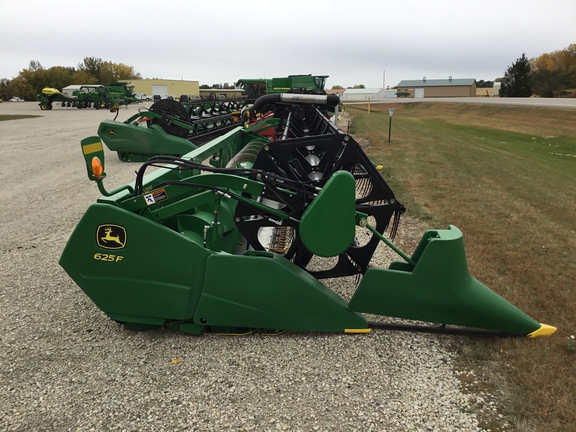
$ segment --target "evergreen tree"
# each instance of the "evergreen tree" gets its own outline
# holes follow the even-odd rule
[[[530,78],[531,67],[529,61],[523,52],[522,56],[506,70],[499,92],[500,97],[530,97],[532,93],[530,82],[531,76]]]

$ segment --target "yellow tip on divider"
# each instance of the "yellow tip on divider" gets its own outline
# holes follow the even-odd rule
[[[382,170],[383,169],[383,165],[377,165],[376,168],[378,170]]]
[[[537,330],[533,332],[528,334],[527,337],[532,338],[552,335],[557,329],[556,327],[540,323],[541,327]]]
[[[367,329],[346,329],[345,328],[344,333],[349,334],[365,334],[370,333],[371,329],[369,328],[365,328]]]

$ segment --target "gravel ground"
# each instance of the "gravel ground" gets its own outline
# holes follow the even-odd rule
[[[37,114],[43,117],[0,122],[0,199],[3,207],[0,216],[1,282],[0,301],[0,431],[174,431],[178,430],[217,431],[479,431],[477,416],[470,413],[472,397],[463,390],[455,365],[456,354],[449,349],[446,337],[374,330],[370,335],[311,334],[286,333],[278,336],[253,335],[241,337],[209,335],[194,336],[167,330],[136,332],[124,329],[99,311],[57,264],[61,251],[83,212],[99,195],[96,186],[87,179],[78,141],[96,133],[99,122],[113,116],[107,111],[58,108],[42,113],[35,103],[0,103],[0,114]],[[124,164],[108,151],[106,187],[111,189],[132,180],[138,164]],[[400,242],[413,243],[413,233],[404,226],[399,233]],[[135,112],[136,106],[120,110],[120,121]],[[334,287],[349,292],[350,288]]]

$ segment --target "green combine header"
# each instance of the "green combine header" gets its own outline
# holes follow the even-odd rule
[[[276,333],[280,331],[364,333],[379,327],[419,331],[510,335],[534,337],[553,333],[556,328],[539,323],[469,275],[462,234],[456,227],[426,231],[413,254],[405,254],[393,242],[405,208],[352,135],[342,132],[329,117],[339,102],[337,95],[266,94],[240,113],[240,121],[222,134],[196,146],[194,137],[180,136],[180,127],[189,131],[190,112],[179,117],[169,107],[144,121],[105,122],[98,136],[88,137],[80,142],[89,179],[95,182],[103,196],[88,208],[70,237],[59,262],[74,281],[109,318],[132,329],[165,327],[195,334],[206,332],[243,333],[253,331]],[[108,146],[125,142],[136,154],[140,145],[189,149],[184,155],[155,154],[136,170],[134,182],[109,191],[104,187],[105,171],[103,140]],[[372,258],[379,244],[389,248],[398,258],[386,268],[375,267]],[[341,278],[351,282],[349,301],[330,289],[325,281]],[[416,320],[421,323],[398,324],[368,321],[367,314]]]

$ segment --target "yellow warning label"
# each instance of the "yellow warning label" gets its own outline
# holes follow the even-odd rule
[[[85,154],[86,155],[100,151],[102,151],[102,144],[99,140],[98,142],[91,144],[85,145],[82,147],[84,155]]]

